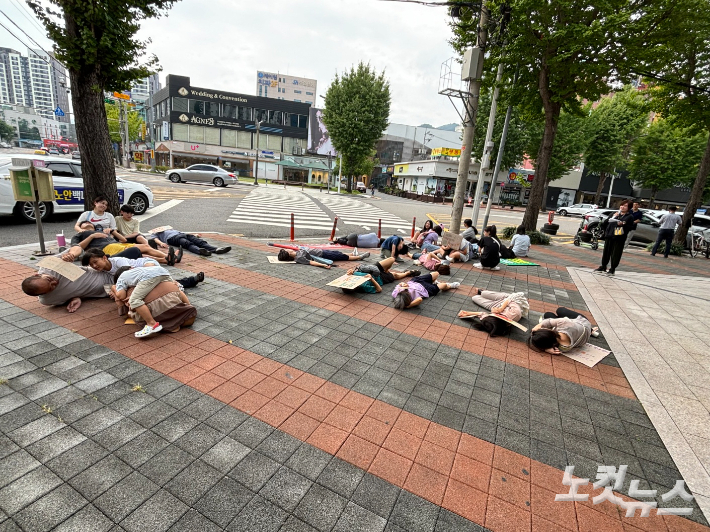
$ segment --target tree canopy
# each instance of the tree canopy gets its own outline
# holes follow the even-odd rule
[[[112,142],[121,143],[121,135],[119,119],[120,113],[118,105],[105,104],[106,111],[110,134]],[[129,111],[127,115],[128,117],[128,122],[129,140],[134,141],[139,139],[142,124],[145,123],[139,112],[133,111]]]
[[[548,183],[561,178],[571,170],[580,164],[588,142],[586,127],[587,116],[580,113],[561,112],[559,120],[556,139],[549,163],[547,177]],[[526,147],[526,152],[534,155],[539,153],[544,131],[544,120],[539,120],[530,124],[531,131],[529,141]]]
[[[15,135],[15,129],[11,125],[7,123],[3,120],[0,120],[0,140],[5,140],[10,141]]]
[[[390,102],[390,88],[383,72],[379,74],[368,64],[361,63],[340,75],[336,75],[325,94],[325,107],[323,111],[323,121],[327,128],[333,145],[343,159],[343,173],[348,176],[348,192],[352,191],[352,177],[362,165],[364,160],[370,157],[377,141],[381,137],[389,122]]]

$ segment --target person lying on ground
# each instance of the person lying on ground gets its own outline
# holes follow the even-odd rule
[[[495,270],[500,270],[499,264],[500,262],[500,251],[501,245],[496,235],[497,231],[495,224],[485,228],[483,235],[480,239],[474,239],[474,243],[479,245],[480,263],[474,264],[474,267]]]
[[[524,226],[520,225],[517,229],[515,235],[513,235],[509,249],[512,252],[513,258],[518,257],[527,257],[531,244],[530,237],[526,233]]]
[[[211,256],[212,253],[219,254],[223,254],[231,251],[231,246],[217,247],[210,244],[198,235],[185,233],[172,229],[168,229],[158,232],[150,231],[155,237],[155,239],[151,239],[149,243],[156,246],[166,245],[183,248],[193,253],[205,256]]]
[[[162,264],[167,264],[171,266],[181,261],[182,255],[181,249],[176,256],[174,248],[170,247],[167,254],[157,250],[146,244],[135,244],[127,243],[125,237],[113,229],[109,235],[97,230],[90,222],[83,222],[80,227],[81,232],[73,236],[71,240],[72,246],[79,246],[84,250],[94,248],[102,249],[107,255],[114,255],[130,248],[134,247],[138,249],[142,255],[146,255],[154,258]]]
[[[333,244],[338,244],[355,248],[355,247],[368,248],[378,248],[384,239],[378,238],[376,233],[372,232],[363,234],[352,233],[345,237],[341,237],[331,242]]]
[[[116,222],[114,216],[109,212],[107,212],[108,206],[108,201],[105,197],[100,195],[95,197],[93,201],[94,207],[93,211],[84,211],[79,217],[74,227],[75,231],[80,232],[82,223],[87,221],[91,223],[95,226],[99,226],[100,230],[104,231],[106,234],[110,234],[110,231],[117,228]]]
[[[420,255],[418,259],[419,263],[425,268],[430,271],[437,271],[441,275],[450,275],[450,267],[447,260],[445,264],[443,259],[434,252],[430,252],[425,254]]]
[[[441,259],[445,259],[451,262],[467,262],[475,256],[478,246],[469,242],[467,239],[462,238],[460,246],[458,250],[454,250],[452,247],[446,246],[442,246],[435,252]]]
[[[128,243],[148,244],[148,240],[140,233],[140,220],[134,219],[135,209],[130,205],[122,205],[120,208],[120,215],[116,222],[116,230],[125,238]],[[167,250],[169,246],[165,245],[165,250]]]
[[[414,235],[408,245],[413,245],[420,248],[419,237],[431,231],[434,227],[434,223],[428,218],[421,229],[416,231]]]
[[[344,253],[332,250],[325,250],[318,248],[310,248],[303,246],[296,250],[281,249],[277,255],[278,260],[283,262],[294,261],[299,264],[310,265],[330,269],[333,262],[338,261],[351,261],[364,260],[370,256],[369,252],[357,255]]]
[[[518,322],[524,317],[527,318],[529,311],[529,302],[523,292],[507,293],[490,291],[478,289],[476,295],[472,297],[473,302],[482,307],[492,311],[489,313],[481,313],[472,319],[472,324],[474,328],[487,332],[491,337],[508,335],[511,329],[511,325],[500,319],[496,318],[493,314],[501,315],[508,319]]]
[[[161,331],[163,327],[152,316],[149,309],[145,304],[144,299],[157,285],[165,281],[173,281],[168,271],[161,267],[155,261],[147,263],[142,267],[123,266],[119,268],[114,275],[115,285],[112,289],[116,303],[120,307],[124,305],[139,315],[146,324],[144,328],[134,334],[138,338],[143,338]],[[131,295],[127,294],[129,288],[133,288]]]
[[[137,267],[142,267],[152,262],[155,266],[159,265],[157,261],[150,257],[136,259],[114,256],[108,256],[100,249],[94,248],[86,251],[82,257],[82,266],[88,266],[97,271],[107,272],[114,276],[119,268],[124,266]],[[203,272],[199,272],[198,274],[175,280],[185,289],[196,287],[199,283],[204,281],[205,277]]]
[[[394,257],[396,262],[404,262],[400,257],[402,255],[409,256],[409,249],[405,244],[403,238],[395,235],[392,235],[384,240],[381,245],[381,251],[380,258],[385,258]]]
[[[421,272],[418,270],[409,270],[405,272],[391,272],[390,269],[394,263],[394,259],[390,257],[374,264],[370,264],[362,263],[355,268],[347,271],[348,275],[370,276],[367,282],[353,289],[342,288],[344,293],[364,292],[367,293],[377,293],[381,292],[381,286],[410,276],[418,276]]]
[[[567,352],[586,343],[591,335],[598,336],[598,328],[592,326],[589,320],[580,313],[560,306],[555,313],[547,312],[542,316],[540,323],[533,328],[528,343],[530,347],[540,351],[555,355]]]
[[[410,281],[399,283],[392,293],[394,300],[394,308],[401,310],[401,309],[412,308],[420,305],[425,298],[436,296],[441,291],[458,288],[461,284],[457,282],[448,283],[438,282],[439,272],[432,272],[432,273],[412,278]]]

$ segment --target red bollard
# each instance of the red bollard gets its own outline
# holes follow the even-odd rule
[[[551,224],[553,223],[555,215],[555,211],[548,211],[548,223]]]
[[[416,217],[414,217],[413,220],[412,225],[411,238],[413,239],[415,234],[416,226]]]
[[[338,221],[338,217],[336,216],[335,215],[332,231],[330,237],[330,242],[334,241],[334,238]]]
[[[379,240],[381,237],[381,219],[379,219],[378,226],[378,232],[377,236]]]
[[[291,219],[290,236],[290,240],[293,241],[295,240],[294,215],[295,214],[291,213]]]

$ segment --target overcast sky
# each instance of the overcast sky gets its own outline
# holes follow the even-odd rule
[[[455,54],[447,42],[451,35],[446,8],[373,0],[261,0],[253,2],[226,0],[184,0],[175,4],[166,17],[144,22],[139,37],[153,39],[148,51],[157,55],[162,67],[161,84],[168,73],[190,76],[193,86],[255,95],[257,69],[318,79],[318,93],[324,95],[336,72],[340,72],[361,61],[368,62],[379,71],[384,70],[391,85],[392,101],[390,122],[414,125],[429,123],[438,126],[460,120],[449,99],[437,94],[441,63]],[[19,10],[16,3],[24,0],[9,0],[3,9],[28,33],[46,47],[52,46]],[[0,28],[0,45],[24,50],[24,46]],[[0,20],[7,26],[7,20],[0,15]]]

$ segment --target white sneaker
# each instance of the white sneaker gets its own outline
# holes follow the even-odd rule
[[[483,267],[481,263],[474,263],[473,265],[474,267],[479,269],[483,269]]]
[[[447,255],[446,254],[445,259],[451,262],[454,260],[449,256],[451,255]]]
[[[600,336],[600,332],[598,328],[596,327],[595,327],[592,329],[591,336],[596,338]]]
[[[159,332],[162,330],[162,326],[157,321],[154,326],[146,325],[145,324],[144,328],[134,334],[135,337],[139,338],[143,338]]]
[[[455,289],[459,287],[460,287],[460,282],[451,282],[453,283],[449,283],[449,285],[451,289]]]
[[[359,254],[357,248],[358,247],[355,247],[352,254],[354,256],[358,256]]]
[[[495,266],[497,267],[489,268],[493,271],[499,271],[501,268],[499,266]]]

